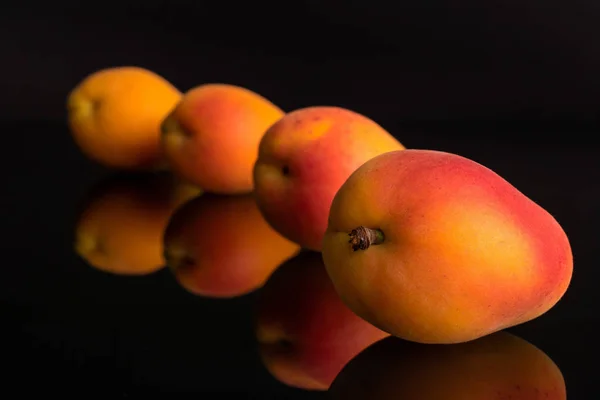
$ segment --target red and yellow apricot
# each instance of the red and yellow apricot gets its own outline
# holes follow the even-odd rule
[[[326,228],[330,205],[336,192],[355,169],[374,156],[393,150],[401,150],[405,147],[379,125],[370,119],[353,111],[337,107],[309,107],[288,113],[268,130],[261,140],[258,159],[254,168],[255,191],[260,209],[267,220],[281,234],[299,244],[304,248],[319,251]]]
[[[345,303],[359,315],[379,328],[403,339],[426,343],[453,343],[471,340],[536,318],[551,309],[568,289],[573,271],[573,257],[568,237],[553,216],[489,168],[459,155],[430,150],[405,150],[387,153],[370,160],[353,173],[340,189],[333,201],[323,247],[324,262],[337,291]]]
[[[252,170],[258,155],[258,145],[267,128],[283,116],[284,112],[273,103],[257,93],[242,87],[226,84],[204,84],[187,91],[176,107],[162,123],[162,146],[170,167],[173,171],[184,179],[201,187],[207,192],[222,194],[241,194],[253,191]]]

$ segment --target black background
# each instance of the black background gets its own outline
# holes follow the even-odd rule
[[[2,362],[10,372],[1,379],[23,392],[42,390],[53,393],[106,391],[125,396],[143,392],[236,392],[240,398],[309,398],[321,396],[285,387],[271,378],[256,357],[250,324],[252,295],[227,302],[195,298],[178,288],[165,270],[143,278],[113,277],[88,267],[72,253],[73,222],[78,201],[109,171],[85,159],[74,146],[66,128],[64,103],[68,92],[80,79],[99,68],[122,65],[139,65],[159,73],[183,91],[205,82],[233,83],[257,91],[287,110],[313,105],[338,105],[366,114],[398,137],[407,147],[439,149],[465,155],[495,170],[556,217],[570,237],[576,264],[571,287],[561,302],[543,317],[512,330],[550,354],[565,376],[569,398],[580,399],[594,388],[592,370],[583,365],[596,361],[595,326],[598,302],[596,250],[600,202],[598,148],[595,143],[600,92],[600,7],[591,1],[414,1],[398,3],[387,1],[296,1],[291,3],[159,1],[106,1],[69,5],[56,3],[10,2],[0,7],[0,118],[3,130],[2,183],[3,276],[0,280],[3,320]]]

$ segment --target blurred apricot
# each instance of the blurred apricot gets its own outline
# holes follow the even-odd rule
[[[165,166],[160,145],[160,123],[175,106],[182,96],[181,92],[165,79],[153,72],[139,67],[125,66],[99,70],[87,76],[69,93],[67,101],[67,117],[73,138],[80,149],[86,156],[105,166],[124,169],[153,169]]]
[[[77,254],[89,264],[97,269],[116,274],[138,275],[151,273],[163,267],[165,263],[163,256],[163,235],[169,219],[174,210],[184,202],[201,193],[200,189],[180,181],[166,172],[135,175],[127,174],[119,174],[102,181],[94,188],[85,201],[77,222],[74,247]]]
[[[258,155],[259,143],[267,128],[284,115],[283,111],[269,100],[257,93],[243,87],[227,84],[203,84],[191,89],[184,94],[182,99],[161,125],[163,150],[170,169],[188,181],[204,188],[207,192],[223,194],[239,194],[252,192],[253,187],[252,170]]]
[[[178,282],[187,290],[193,294],[211,297],[234,297],[246,294],[262,286],[277,266],[299,250],[299,246],[281,236],[264,220],[252,195],[219,195],[207,193],[186,203],[175,212],[165,233],[165,257]]]
[[[356,316],[339,298],[328,276],[320,252],[304,251],[288,260],[275,271],[259,293],[259,299],[256,311],[255,333],[258,341],[261,358],[268,371],[279,381],[289,386],[310,390],[326,390],[344,365],[366,347],[389,335]]]

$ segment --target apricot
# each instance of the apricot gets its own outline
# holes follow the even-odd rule
[[[343,304],[337,295],[327,275],[320,253],[309,251],[303,251],[280,266],[259,292],[256,314],[256,332],[261,358],[268,371],[278,380],[286,385],[308,390],[326,390],[343,366],[359,352],[374,342],[389,335],[361,319]]]
[[[403,339],[426,343],[453,343],[471,340],[536,318],[548,311],[559,301],[569,286],[573,268],[572,252],[567,235],[553,216],[489,168],[459,155],[431,150],[405,150],[384,154],[364,163],[341,187],[332,204],[328,229],[324,239],[323,256],[326,267],[337,291],[345,303],[359,315],[381,329]]]
[[[254,168],[255,191],[260,209],[269,223],[284,236],[308,249],[320,252],[323,236],[326,231],[330,205],[336,192],[352,172],[370,158],[388,151],[404,149],[403,145],[375,122],[355,112],[337,107],[310,107],[291,112],[274,124],[266,133],[260,143],[259,156]]]
[[[180,285],[192,294],[209,297],[228,298],[240,296],[251,292],[262,286],[276,267],[283,261],[297,252],[299,247],[281,236],[266,223],[259,211],[252,194],[236,195],[205,194],[184,204],[173,215],[164,234],[164,246],[167,263]]]
[[[163,234],[171,215],[179,205],[200,193],[200,189],[176,179],[164,172],[158,173],[130,174],[115,174],[97,184],[84,200],[76,225],[74,246],[76,253],[90,265],[105,272],[123,275],[140,275],[152,273],[164,267],[163,250]]]
[[[563,400],[567,399],[565,381],[559,368],[544,352],[526,341],[512,334],[503,331],[469,342],[449,345],[433,344],[428,345],[405,341],[394,337],[384,339],[370,346],[349,362],[335,379],[328,393],[331,399],[349,400],[358,399],[388,400],[397,399],[449,399],[472,400],[495,399],[530,400],[536,399]]]
[[[162,145],[171,169],[186,180],[201,187],[206,191],[221,194],[239,194],[251,192],[253,187],[252,176],[252,169],[258,154],[258,144],[268,127],[284,115],[282,110],[264,97],[248,89],[228,84],[204,84],[187,91],[176,107],[162,123]]]
[[[87,76],[69,93],[67,101],[67,119],[75,143],[87,157],[99,163],[112,168],[139,170],[164,168],[164,161],[160,145],[160,124],[181,98],[181,92],[165,79],[153,72],[139,67],[125,66],[99,70]]]

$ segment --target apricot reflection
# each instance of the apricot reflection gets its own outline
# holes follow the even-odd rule
[[[343,304],[336,292],[326,272],[320,253],[305,251],[283,263],[273,274],[259,293],[256,313],[255,332],[262,361],[270,373],[278,380],[286,385],[309,390],[327,390],[334,378],[346,363],[362,350],[374,342],[388,335],[358,317]]]
[[[367,348],[345,366],[332,384],[329,392],[331,399],[370,399],[377,400],[392,399],[421,400],[454,399],[468,400],[499,399],[526,400],[541,399],[562,400],[566,399],[565,383],[561,372],[555,363],[541,350],[524,340],[507,332],[503,331],[469,342],[450,345],[430,345],[407,342],[391,336]]]
[[[76,224],[74,250],[84,260],[93,267],[106,272],[122,275],[142,275],[152,273],[164,266],[163,251],[163,237],[165,228],[171,215],[179,205],[200,193],[200,190],[175,178],[170,173],[158,173],[128,174],[121,173],[110,176],[95,185],[85,200]]]
[[[244,295],[262,286],[277,266],[299,250],[299,246],[281,236],[263,218],[252,194],[240,195],[227,195],[205,194],[184,204],[173,215],[165,233],[165,257],[171,270],[181,286],[191,293],[202,296],[220,298],[230,298]]]

